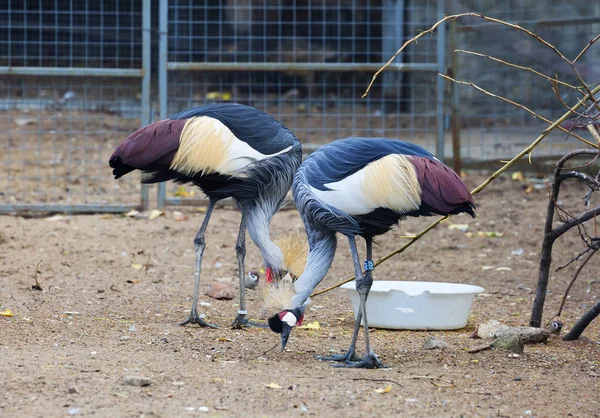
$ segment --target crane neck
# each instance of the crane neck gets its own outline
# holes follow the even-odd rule
[[[314,230],[309,224],[305,224],[309,238],[309,244],[310,248],[305,269],[303,273],[295,283],[295,288],[296,294],[293,299],[293,306],[301,306],[306,304],[310,296],[316,287],[326,275],[331,265],[335,255],[337,242],[335,232],[328,230]]]
[[[274,210],[270,210],[258,205],[246,212],[248,231],[252,239],[259,249],[263,258],[266,267],[270,267],[275,269],[282,270],[284,266],[284,257],[282,251],[272,242],[269,230],[269,226]]]

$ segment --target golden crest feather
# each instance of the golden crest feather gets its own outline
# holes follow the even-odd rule
[[[284,267],[288,272],[284,278],[265,287],[265,291],[263,309],[263,314],[267,315],[287,309],[293,308],[292,304],[292,300],[295,294],[294,280],[302,274],[306,265],[308,254],[308,242],[304,232],[291,232],[280,235],[273,241],[282,251],[284,258]]]

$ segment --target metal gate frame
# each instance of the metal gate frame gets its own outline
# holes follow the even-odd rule
[[[44,76],[67,77],[119,77],[140,78],[142,85],[141,112],[141,127],[151,123],[151,103],[150,99],[151,65],[151,0],[142,0],[142,68],[136,69],[103,68],[49,67],[18,67],[4,66],[0,67],[0,75],[9,76]],[[127,211],[135,207],[140,206],[144,209],[148,208],[149,198],[149,190],[147,185],[142,185],[140,205],[126,204],[24,204],[0,204],[0,213],[21,212],[54,212],[77,213],[118,213]]]
[[[383,64],[373,63],[264,63],[259,62],[247,63],[193,62],[168,62],[168,54],[169,0],[159,0],[159,64],[158,72],[159,94],[159,116],[160,120],[168,118],[168,73],[172,71],[197,71],[201,72],[214,71],[280,71],[303,70],[339,72],[360,70],[377,72]],[[391,64],[387,67],[386,72],[420,72],[445,73],[445,60],[446,24],[444,21],[437,29],[436,47],[437,63],[415,63]],[[440,160],[444,161],[444,81],[442,77],[436,77],[436,122],[437,128],[436,155]],[[201,205],[206,204],[206,199],[195,199],[166,196],[166,183],[162,182],[158,187],[157,203],[159,208],[169,205]],[[396,12],[387,19],[398,19],[395,21],[403,24],[404,0],[384,0],[385,4]],[[436,0],[437,19],[441,20],[444,16],[444,0]],[[397,44],[383,46],[384,55],[392,56],[401,45]],[[400,25],[390,25],[398,31]]]

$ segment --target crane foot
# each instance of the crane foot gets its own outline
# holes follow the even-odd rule
[[[231,324],[232,329],[240,329],[248,327],[266,328],[269,327],[265,324],[262,324],[249,321],[245,316],[245,315],[238,314]]]
[[[356,355],[355,351],[349,352],[345,354],[334,354],[330,356],[316,356],[316,359],[320,361],[324,361],[341,362],[346,363],[355,362],[359,362],[363,360]]]
[[[178,323],[178,325],[185,326],[183,325],[191,324],[195,324],[199,325],[204,328],[205,327],[216,329],[220,328],[217,325],[206,322],[203,317],[199,316],[198,313],[193,310],[192,311],[187,319],[183,321]]]
[[[389,368],[389,366],[382,363],[378,357],[373,351],[367,355],[360,361],[347,361],[343,364],[333,364],[333,367],[346,368],[365,368],[369,369],[382,368]]]

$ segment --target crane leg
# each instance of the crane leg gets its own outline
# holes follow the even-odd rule
[[[356,279],[356,288],[360,298],[360,311],[362,315],[359,314],[355,323],[355,335],[359,334],[356,331],[359,326],[362,318],[364,325],[365,351],[365,355],[361,361],[347,361],[343,364],[338,364],[334,366],[339,367],[362,368],[383,368],[387,367],[381,361],[372,349],[370,343],[368,322],[366,308],[366,303],[370,289],[372,285],[372,276],[371,271],[366,271],[363,275],[359,257],[354,236],[349,236],[349,241],[355,269]],[[367,256],[370,261],[372,249],[372,238],[366,238],[367,244]],[[356,339],[353,339],[349,352],[355,350]]]
[[[359,363],[362,359],[356,355],[356,344],[362,319],[362,307],[360,304],[358,312],[355,322],[352,339],[348,351],[344,354],[336,354],[329,356],[317,356],[316,358],[321,361],[332,361],[348,363]],[[366,239],[367,244],[366,253],[369,260],[372,258],[372,239]],[[359,263],[358,271],[362,272]],[[368,271],[364,274],[371,274],[371,271]]]
[[[216,203],[216,201],[210,198],[208,208],[202,224],[194,240],[195,248],[195,270],[194,293],[191,312],[188,318],[177,325],[197,324],[203,327],[218,328],[216,325],[206,322],[203,315],[199,315],[197,308],[199,296],[200,279],[202,259],[203,253],[206,245],[204,235]]]
[[[240,329],[249,326],[266,327],[266,325],[259,324],[251,322],[246,318],[247,313],[246,304],[245,271],[244,263],[246,252],[245,240],[247,224],[246,215],[246,211],[242,208],[242,215],[238,237],[236,245],[236,253],[238,264],[239,281],[240,291],[240,298],[238,314],[231,324],[233,329]]]

